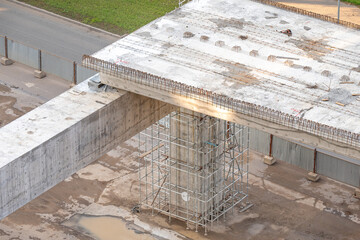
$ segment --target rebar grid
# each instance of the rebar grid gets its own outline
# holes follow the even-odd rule
[[[337,128],[288,114],[266,107],[236,99],[227,96],[214,93],[214,92],[191,86],[165,78],[160,77],[124,66],[118,65],[116,63],[112,63],[87,55],[83,55],[83,65],[88,68],[100,72],[131,82],[185,97],[198,100],[225,110],[232,111],[278,124],[322,137],[326,139],[338,141],[355,147],[360,147],[360,134]]]
[[[167,215],[170,219],[175,218],[185,221],[188,227],[192,224],[197,232],[200,225],[205,228],[205,234],[208,230],[208,225],[223,216],[241,202],[247,200],[248,194],[249,129],[243,126],[186,110],[180,110],[170,114],[139,134],[139,148],[142,153],[139,158],[140,200],[141,205],[152,209],[152,213],[157,212]]]

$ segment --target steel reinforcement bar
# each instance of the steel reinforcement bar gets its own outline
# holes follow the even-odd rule
[[[310,133],[328,139],[348,144],[349,145],[358,148],[360,147],[360,134],[355,133],[323,124],[308,120],[255,104],[236,99],[231,98],[227,96],[214,93],[214,92],[191,86],[165,78],[160,77],[144,72],[127,67],[108,62],[85,54],[82,62],[84,67],[113,76],[122,78],[129,81],[146,86],[180,95],[188,98],[197,99],[222,109],[236,112],[282,125],[288,127]]]
[[[278,8],[297,13],[299,14],[308,16],[333,23],[342,25],[347,27],[356,29],[360,30],[360,25],[350,22],[342,20],[337,20],[339,19],[335,18],[329,16],[316,13],[302,9],[291,6],[286,5],[281,3],[270,0],[253,0],[251,1],[258,2],[264,4],[273,6]]]

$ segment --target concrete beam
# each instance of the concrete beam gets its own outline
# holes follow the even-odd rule
[[[114,92],[98,92],[90,91],[87,80],[0,129],[0,219],[5,217],[85,166],[89,164],[113,148],[118,144],[128,139],[176,109],[174,106],[152,99],[124,91]]]
[[[126,80],[121,78],[111,76],[101,73],[100,76],[102,83],[142,95],[191,110],[233,122],[263,131],[288,140],[310,145],[314,147],[319,148],[360,160],[360,149],[350,146],[346,144],[331,140],[312,134],[261,119],[236,112],[228,111],[217,107],[208,103],[195,99],[188,98],[162,90],[156,89],[132,82]]]

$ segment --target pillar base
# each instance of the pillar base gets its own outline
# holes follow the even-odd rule
[[[276,163],[276,159],[274,159],[274,157],[266,155],[265,157],[264,155],[264,159],[263,162],[268,165],[272,165]]]
[[[316,173],[312,172],[310,172],[306,175],[308,176],[306,177],[309,181],[316,182],[320,179],[320,175]]]
[[[356,189],[354,193],[354,197],[358,199],[360,199],[360,189]]]
[[[35,70],[34,72],[34,76],[37,78],[41,79],[45,77],[46,77],[46,73],[42,71],[38,70]]]
[[[5,57],[3,57],[0,59],[0,63],[5,66],[7,66],[13,64],[13,61]]]

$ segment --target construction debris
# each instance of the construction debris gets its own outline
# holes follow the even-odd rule
[[[346,82],[350,81],[350,77],[346,75],[343,75],[340,80],[342,82]]]
[[[200,38],[200,41],[203,42],[207,42],[209,39],[209,37],[204,35],[203,34]]]
[[[287,35],[290,36],[288,37],[292,36],[292,31],[289,29],[284,30],[279,32]]]
[[[225,42],[220,40],[215,42],[215,46],[221,47],[225,46]]]
[[[191,38],[195,36],[196,35],[190,32],[184,32],[183,37],[186,38]]]
[[[326,77],[330,77],[331,76],[331,72],[329,70],[326,70],[322,71],[321,75]]]
[[[254,50],[250,51],[249,55],[253,57],[255,57],[259,56],[259,54],[257,50]]]
[[[304,66],[303,69],[304,71],[309,72],[313,69],[309,66]]]
[[[345,106],[345,104],[339,102],[335,102],[336,104],[341,106]]]
[[[275,58],[277,57],[273,55],[269,55],[267,59],[268,61],[275,62],[277,58]]]
[[[233,46],[231,50],[236,52],[240,52],[241,51],[241,47],[239,46]]]
[[[248,39],[248,36],[241,35],[238,37],[242,40],[244,40]]]
[[[287,60],[283,63],[286,65],[292,67],[294,64],[295,63],[291,60]]]

